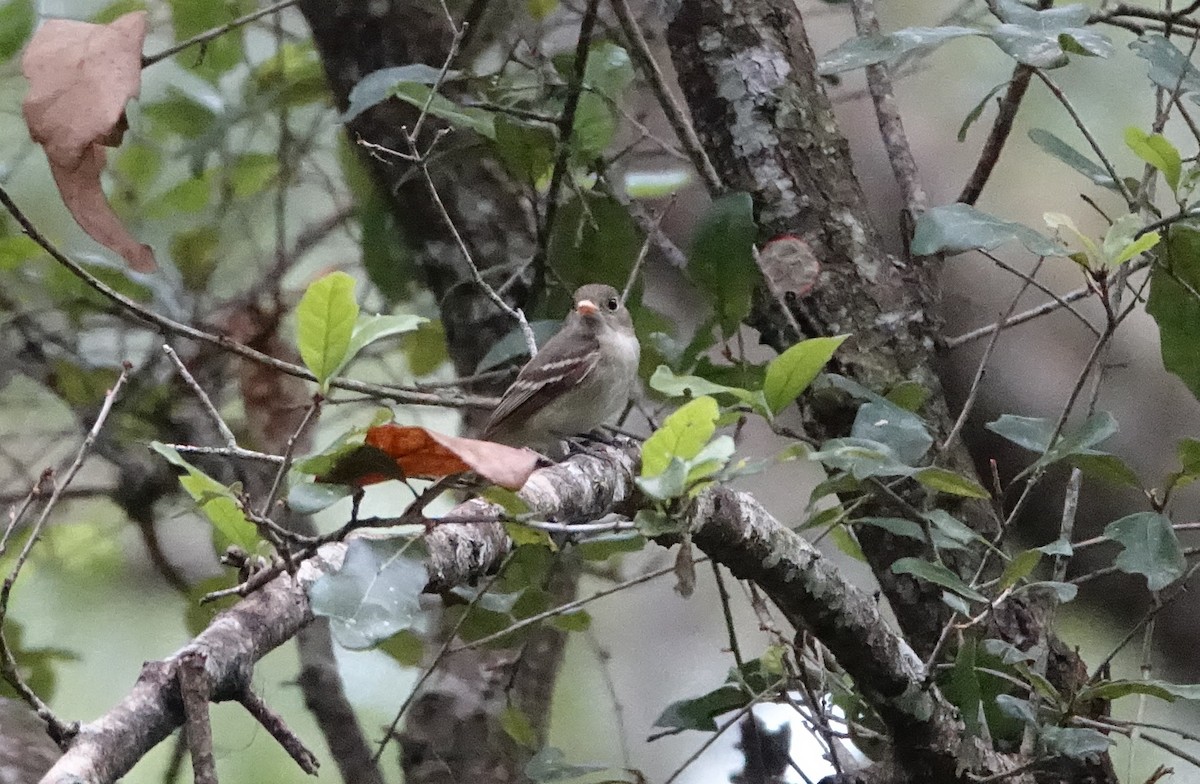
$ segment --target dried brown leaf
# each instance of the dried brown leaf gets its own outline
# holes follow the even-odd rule
[[[99,179],[105,163],[104,146],[118,145],[126,127],[125,104],[140,92],[141,53],[146,31],[146,12],[140,11],[127,14],[105,26],[70,20],[49,20],[35,33],[22,59],[21,70],[30,83],[23,105],[23,113],[32,138],[44,147],[55,180],[65,204],[81,227],[97,241],[123,256],[138,271],[148,272],[156,269],[153,251],[130,234],[108,204]]]
[[[378,448],[393,458],[405,475],[411,477],[436,478],[473,471],[494,484],[514,490],[520,489],[536,466],[538,455],[528,450],[514,448],[491,442],[450,436],[420,427],[386,424],[368,430],[365,444]]]

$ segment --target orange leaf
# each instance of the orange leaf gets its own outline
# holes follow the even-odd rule
[[[534,452],[485,441],[450,436],[420,427],[386,424],[368,429],[365,443],[381,450],[393,458],[407,477],[438,478],[473,470],[489,481],[506,488],[516,490],[521,488],[536,466],[538,457]]]
[[[101,187],[100,176],[105,160],[104,145],[117,146],[126,127],[125,104],[140,92],[141,52],[146,32],[146,13],[141,11],[124,15],[107,26],[69,20],[48,20],[33,36],[22,59],[21,70],[31,85],[23,103],[23,113],[32,138],[44,147],[54,178],[66,205],[79,225],[94,239],[123,256],[136,271],[149,272],[156,268],[152,249],[134,238],[111,209]]]

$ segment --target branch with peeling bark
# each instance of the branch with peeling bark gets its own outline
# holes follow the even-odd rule
[[[929,682],[921,660],[883,618],[876,601],[846,581],[830,563],[805,540],[774,518],[750,495],[716,486],[699,495],[681,515],[695,546],[740,578],[754,582],[797,628],[807,629],[823,641],[888,727],[896,741],[895,759],[909,773],[953,775],[962,741],[954,710]],[[145,753],[185,721],[178,680],[179,661],[201,654],[212,699],[243,699],[254,664],[268,652],[296,634],[313,619],[306,592],[317,578],[338,568],[345,546],[332,543],[301,565],[294,577],[285,573],[219,616],[201,635],[169,659],[147,665],[132,692],[104,717],[82,726],[65,755],[43,781],[47,784],[69,781],[109,782],[124,774]],[[602,446],[535,473],[519,494],[535,514],[565,522],[593,520],[638,501],[634,482],[638,463],[636,445]],[[476,579],[499,566],[510,545],[500,524],[453,524],[454,517],[475,519],[498,510],[476,498],[459,506],[428,536],[430,588],[443,589]],[[989,760],[990,773],[1008,769],[1004,758]]]

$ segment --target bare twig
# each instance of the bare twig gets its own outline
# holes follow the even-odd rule
[[[272,14],[296,4],[300,0],[282,0],[280,2],[264,7],[222,25],[201,33],[186,40],[175,44],[162,51],[152,55],[143,56],[141,64],[143,68],[147,67],[176,54],[192,46],[204,44],[239,27],[244,26],[265,16]]]
[[[712,196],[724,191],[724,186],[701,141],[691,121],[687,110],[676,97],[654,58],[647,41],[631,9],[628,0],[612,0],[612,6],[616,17],[630,45],[630,52],[689,158]]]
[[[236,438],[232,431],[224,420],[207,394],[194,378],[177,354],[169,345],[165,344],[162,347],[164,353],[169,357],[184,381],[195,394],[218,429],[227,448],[234,450],[238,449]]]
[[[91,288],[116,305],[122,311],[167,332],[216,346],[231,353],[292,376],[315,382],[317,378],[305,368],[273,357],[221,335],[212,334],[161,315],[144,307],[101,281],[60,251],[39,231],[19,208],[4,189],[0,186],[0,202],[17,221],[25,233],[53,258]],[[495,399],[456,393],[431,393],[401,387],[363,383],[340,377],[329,380],[329,386],[407,404],[450,407],[495,408]]]

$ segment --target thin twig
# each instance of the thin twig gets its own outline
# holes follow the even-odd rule
[[[212,334],[161,315],[144,307],[101,281],[60,251],[39,231],[19,208],[4,189],[0,186],[0,202],[16,220],[24,232],[52,257],[88,286],[113,303],[121,310],[166,332],[213,345],[226,351],[289,375],[315,382],[317,378],[305,368],[273,357],[222,335]],[[458,393],[450,394],[436,394],[403,387],[365,383],[339,377],[328,381],[331,387],[357,392],[381,399],[389,399],[402,404],[491,409],[496,405],[495,399]]]
[[[195,379],[170,345],[164,344],[161,349],[170,359],[185,382],[197,397],[217,428],[228,449],[238,449],[236,438],[232,431],[224,420],[207,394]]]
[[[975,403],[989,361],[998,341],[1001,331],[995,330],[979,361],[976,373],[959,415],[947,436],[938,449],[944,454],[954,442],[965,424]],[[1032,284],[1045,258],[1040,256],[1034,269],[1024,281],[1017,293],[1012,299],[1007,310],[999,319],[1000,323],[1006,322],[1012,315],[1020,299]]]
[[[378,763],[387,745],[395,734],[397,728],[407,710],[426,682],[432,675],[445,657],[452,652],[451,647],[458,633],[468,618],[471,611],[504,573],[505,568],[514,555],[510,553],[497,571],[481,587],[468,603],[462,614],[448,632],[445,639],[431,662],[411,689],[391,721],[372,758],[374,762]]]
[[[631,9],[628,0],[610,0],[619,24],[630,46],[630,53],[649,85],[659,105],[696,170],[700,175],[710,194],[715,196],[724,190],[724,186],[697,133],[686,108],[679,102],[654,58],[649,45]]]
[[[283,0],[274,4],[264,7],[222,25],[196,35],[186,40],[175,44],[162,51],[152,55],[143,56],[141,66],[145,68],[195,45],[203,44],[229,32],[265,16],[272,14],[296,4],[300,0]]]
[[[653,230],[647,232],[638,255],[633,265],[621,294],[621,303],[625,304],[635,285],[653,239],[655,232],[659,231],[663,221],[674,205],[676,200],[673,195],[655,220]]]

